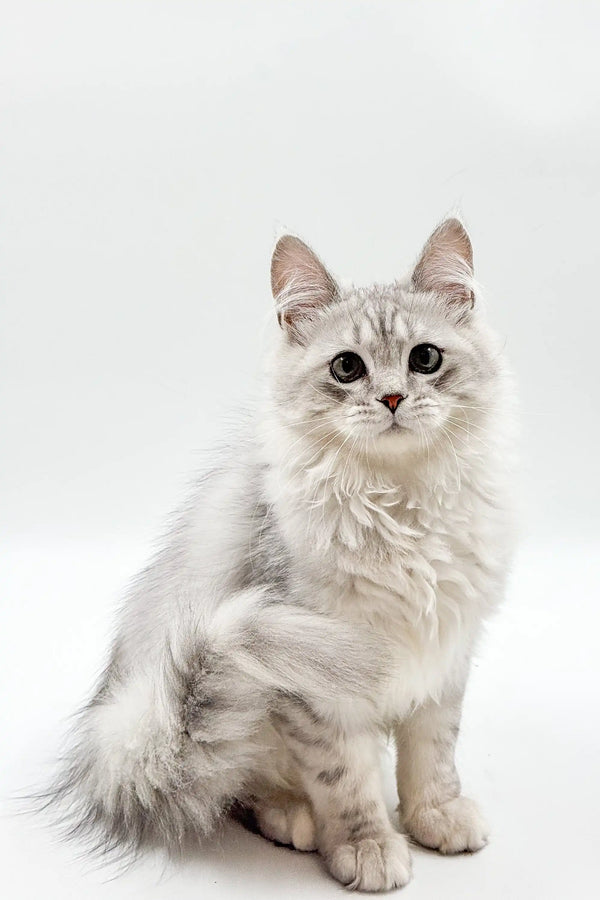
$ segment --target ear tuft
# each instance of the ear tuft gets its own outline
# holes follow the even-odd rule
[[[461,222],[453,217],[443,222],[431,235],[424,248],[412,276],[412,282],[417,291],[432,291],[444,295],[452,305],[473,307],[474,303],[473,251],[469,236]]]
[[[279,323],[293,341],[302,342],[303,326],[313,320],[321,309],[335,300],[339,294],[338,286],[316,254],[300,239],[292,235],[285,235],[279,239],[274,250],[271,263],[271,286],[277,309]]]

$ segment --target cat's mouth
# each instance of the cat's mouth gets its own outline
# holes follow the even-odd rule
[[[395,432],[399,432],[404,430],[402,426],[395,417],[390,424],[385,430],[384,433]]]

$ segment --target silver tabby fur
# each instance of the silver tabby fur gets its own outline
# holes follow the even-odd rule
[[[281,327],[267,373],[269,389],[255,432],[235,440],[217,467],[201,479],[160,552],[138,578],[124,604],[110,660],[97,691],[79,718],[69,756],[53,795],[76,832],[88,833],[98,848],[132,850],[157,843],[176,850],[190,838],[206,836],[228,811],[241,815],[267,837],[306,850],[318,849],[333,876],[350,887],[372,891],[405,885],[412,875],[406,833],[425,845],[447,853],[479,849],[487,842],[487,827],[475,804],[462,796],[453,756],[469,665],[483,622],[501,600],[511,545],[506,463],[510,457],[507,378],[502,356],[477,304],[470,241],[461,223],[451,218],[433,232],[410,278],[390,285],[341,289],[308,246],[290,235],[279,240],[272,261],[272,283]],[[380,787],[377,750],[381,734],[396,736],[400,820],[397,828],[388,818]],[[356,351],[366,363],[366,376],[344,385],[331,376],[330,361],[341,351]],[[409,371],[409,350],[422,342],[443,348],[443,366],[433,375]],[[378,399],[388,393],[404,397],[395,415]]]

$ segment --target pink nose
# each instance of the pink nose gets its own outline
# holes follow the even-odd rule
[[[404,398],[405,400],[404,395],[399,394],[387,395],[377,399],[389,408],[392,413],[396,413],[395,412],[398,406]]]

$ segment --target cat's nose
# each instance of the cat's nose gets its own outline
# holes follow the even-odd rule
[[[388,395],[385,395],[381,398],[376,398],[383,404],[394,414],[398,406],[405,398],[405,396],[400,394],[392,394]]]

